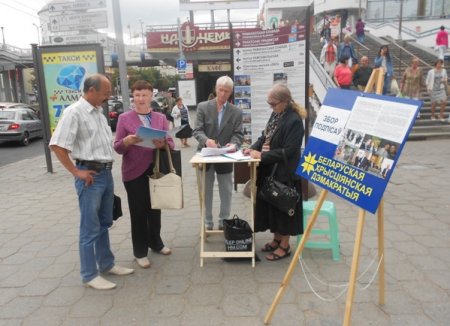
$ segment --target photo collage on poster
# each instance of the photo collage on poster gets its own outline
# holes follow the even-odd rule
[[[335,154],[334,159],[348,164],[372,174],[378,177],[385,179],[389,176],[392,167],[397,155],[397,151],[400,146],[399,143],[350,129],[345,129],[337,147]]]
[[[238,107],[242,109],[243,115],[243,129],[244,139],[243,146],[250,146],[252,142],[251,121],[251,79],[250,75],[235,75],[234,100],[234,104]]]

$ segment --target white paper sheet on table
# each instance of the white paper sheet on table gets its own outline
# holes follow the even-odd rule
[[[225,147],[215,148],[205,147],[201,149],[200,155],[205,156],[218,156],[226,153],[233,150],[234,148],[234,146],[228,146],[230,147]]]

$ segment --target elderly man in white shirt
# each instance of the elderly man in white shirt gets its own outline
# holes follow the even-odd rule
[[[113,289],[117,285],[105,279],[98,273],[108,273],[116,275],[125,275],[133,273],[133,269],[122,267],[114,264],[114,256],[111,250],[108,230],[112,223],[112,215],[114,186],[111,171],[113,159],[112,134],[101,106],[109,97],[111,93],[111,83],[106,77],[100,74],[96,74],[85,79],[83,87],[83,96],[75,103],[66,108],[54,132],[49,145],[61,163],[75,178],[75,186],[78,197],[80,210],[80,223],[79,244],[81,272],[82,281],[88,286],[100,290]]]

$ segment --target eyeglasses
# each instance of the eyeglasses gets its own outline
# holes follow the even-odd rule
[[[270,107],[274,108],[275,107],[282,102],[280,102],[280,101],[276,103],[271,102],[267,101],[267,103]]]

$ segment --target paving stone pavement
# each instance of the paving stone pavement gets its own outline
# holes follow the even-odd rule
[[[200,224],[198,195],[194,170],[188,162],[195,150],[191,148],[182,148],[185,195],[185,207],[182,211],[163,211],[162,235],[166,245],[174,249],[171,257],[150,253],[151,269],[139,269],[132,257],[129,215],[125,191],[120,178],[120,156],[116,157],[113,173],[116,181],[116,193],[122,197],[124,214],[112,228],[110,234],[112,248],[119,264],[136,268],[135,274],[126,277],[106,276],[118,284],[117,289],[102,292],[82,287],[79,274],[78,245],[78,227],[79,215],[72,178],[53,157],[54,174],[47,174],[44,155],[0,167],[0,325],[261,325],[278,289],[289,264],[289,259],[271,263],[263,259],[253,269],[248,262],[225,262],[219,259],[206,259],[203,269],[199,263],[199,234]],[[450,317],[450,221],[448,212],[450,204],[450,149],[448,139],[411,142],[407,143],[385,194],[386,304],[378,305],[378,278],[365,290],[377,266],[377,225],[375,215],[366,215],[360,262],[360,273],[354,301],[352,319],[353,325],[448,325]],[[303,258],[308,270],[307,275],[316,292],[327,300],[338,296],[349,277],[358,210],[343,200],[329,195],[337,206],[342,259],[338,262],[332,261],[330,250],[304,249]],[[307,285],[299,264],[272,319],[272,325],[342,325],[345,308],[345,294],[333,301],[324,301],[318,298]],[[248,217],[249,202],[242,194],[242,185],[233,196],[233,211],[242,217]],[[270,239],[270,233],[258,233],[256,237],[257,249]],[[223,240],[216,236],[209,239],[209,245],[223,247]]]

